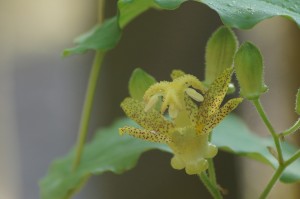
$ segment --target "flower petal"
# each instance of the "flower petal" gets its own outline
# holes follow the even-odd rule
[[[199,119],[200,117],[199,123],[204,124],[207,119],[216,112],[217,112],[225,96],[228,89],[228,85],[230,81],[233,68],[228,68],[216,79],[214,81],[211,85],[207,92],[204,96],[204,100],[200,106],[199,109]]]
[[[184,100],[185,102],[185,108],[188,113],[189,118],[192,124],[195,125],[196,125],[198,118],[198,108],[197,106],[189,96],[185,94]]]
[[[121,104],[122,109],[123,109],[127,116],[135,121],[141,126],[147,130],[150,130],[161,133],[169,133],[174,127],[173,123],[165,119],[159,112],[154,109],[150,109],[149,111],[145,112],[144,110],[145,106],[144,103],[139,101],[132,98],[126,98]]]
[[[214,127],[215,128],[231,111],[233,111],[243,100],[243,98],[236,98],[229,100],[220,110],[209,118],[205,124],[201,132],[201,134],[210,133]]]
[[[146,130],[140,129],[134,127],[130,127],[126,126],[119,129],[119,133],[122,135],[126,133],[134,137],[148,141],[160,143],[169,143],[171,142],[171,138],[168,135],[162,134],[158,132]]]

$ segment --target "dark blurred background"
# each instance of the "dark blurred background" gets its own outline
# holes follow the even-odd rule
[[[97,22],[97,1],[46,0],[10,1],[0,0],[0,93],[1,121],[0,154],[1,159],[0,170],[0,198],[23,199],[39,199],[38,181],[45,175],[52,160],[67,153],[75,142],[89,72],[94,52],[63,59],[59,56],[64,48],[73,46],[72,39],[86,31]],[[150,10],[138,17],[125,28],[120,42],[117,47],[108,53],[104,61],[98,86],[90,131],[90,138],[99,127],[111,124],[117,118],[123,116],[119,106],[122,99],[128,95],[127,83],[131,73],[137,67],[141,67],[159,80],[169,79],[169,75],[172,69],[180,69],[204,79],[204,55],[205,45],[209,37],[222,23],[216,13],[205,5],[193,2],[186,2],[176,11],[164,11]],[[271,91],[264,95],[262,100],[276,128],[280,131],[292,124],[296,117],[293,111],[296,89],[300,86],[299,71],[299,55],[300,34],[296,24],[285,19],[277,17],[259,24],[250,31],[236,31],[240,40],[252,40],[260,47],[265,58],[266,72],[266,82]],[[143,155],[135,169],[122,175],[106,174],[92,178],[88,184],[76,197],[91,199],[141,199],[185,198],[211,198],[196,176],[188,176],[182,171],[173,170],[170,166],[170,155],[155,151]],[[229,191],[227,199],[255,199],[269,179],[272,172],[269,168],[253,161],[242,158],[236,158],[229,154],[220,152],[215,160],[219,183]],[[246,102],[238,111],[246,119],[251,129],[260,133],[264,136],[267,132],[251,105]],[[269,198],[299,198],[297,186],[288,186],[279,184]],[[116,14],[116,0],[106,2],[106,18]]]

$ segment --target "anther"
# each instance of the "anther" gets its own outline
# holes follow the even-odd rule
[[[193,99],[198,102],[202,102],[204,99],[204,97],[199,93],[195,90],[191,88],[186,88],[185,91],[187,95],[188,95]]]

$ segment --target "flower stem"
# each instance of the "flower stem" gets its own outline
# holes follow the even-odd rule
[[[208,171],[209,177],[211,181],[214,185],[216,188],[217,186],[217,184],[216,175],[214,163],[212,158],[209,158],[208,161]],[[209,141],[211,141],[212,135],[212,131],[209,135]]]
[[[266,114],[259,99],[256,99],[252,101],[258,112],[260,116],[270,132],[273,138],[276,148],[278,156],[278,161],[279,165],[282,165],[284,162],[283,158],[282,151],[279,138],[275,131]]]
[[[273,176],[269,182],[260,196],[259,199],[265,199],[267,197],[271,190],[274,186],[275,184],[278,180],[285,168],[285,166],[283,165],[279,165],[279,166],[275,172]]]
[[[281,165],[279,165],[279,166],[275,172],[273,176],[264,190],[261,195],[259,199],[265,199],[268,195],[273,187],[280,177],[285,169],[286,168],[295,161],[299,158],[300,158],[300,151],[299,149],[296,153],[287,160]]]
[[[254,104],[260,116],[264,122],[271,134],[273,138],[276,147],[278,158],[278,163],[279,163],[278,167],[273,175],[271,179],[260,196],[259,199],[263,199],[267,198],[268,195],[274,186],[275,184],[279,179],[283,172],[286,168],[287,167],[300,157],[300,150],[299,150],[292,156],[287,160],[285,162],[283,158],[282,149],[280,143],[280,136],[276,134],[276,133],[265,112],[259,99],[255,99],[257,100],[253,100],[253,104]],[[300,128],[300,118],[292,127],[282,133],[281,136],[283,135],[284,136],[294,132]]]
[[[90,118],[93,104],[96,87],[98,80],[98,79],[100,72],[101,64],[103,60],[104,54],[103,52],[96,52],[93,65],[92,66],[89,78],[84,104],[82,113],[81,118],[80,125],[77,142],[75,149],[76,150],[75,154],[75,158],[73,162],[72,169],[73,171],[76,170],[79,165],[87,135]]]
[[[287,160],[286,159],[285,165],[286,167],[293,163],[295,161],[299,158],[300,158],[300,148],[296,153]]]
[[[297,131],[300,127],[300,117],[295,123],[293,126],[281,133],[281,136],[286,136]]]
[[[212,158],[210,158],[206,161],[208,161],[208,166],[209,164],[208,171],[209,177],[211,181],[214,185],[216,188],[217,186],[216,174],[215,170],[214,163]]]
[[[217,187],[213,185],[213,184],[210,180],[206,173],[204,172],[202,172],[199,176],[201,180],[210,193],[213,197],[215,199],[223,199],[223,198]]]

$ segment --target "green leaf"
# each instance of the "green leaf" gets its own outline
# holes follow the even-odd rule
[[[251,28],[258,23],[266,19],[276,16],[284,16],[295,21],[299,27],[300,23],[300,1],[294,0],[240,0],[198,0],[207,5],[214,10],[219,14],[224,24],[228,26],[237,28],[242,29],[247,29]]]
[[[119,0],[118,2],[119,16],[119,24],[122,29],[131,21],[139,15],[144,12],[151,8],[160,9],[165,9],[172,10],[177,8],[184,2],[188,0],[141,0]]]
[[[65,56],[84,53],[88,50],[97,50],[106,51],[114,48],[120,39],[121,35],[121,30],[131,21],[142,13],[151,8],[172,10],[178,8],[180,5],[189,0],[119,0],[118,3],[119,14],[105,22],[102,26],[97,26],[87,33],[80,37],[79,42],[74,48],[66,49],[63,54]],[[284,16],[295,21],[300,27],[300,1],[265,0],[207,0],[195,0],[193,1],[204,3],[217,12],[226,26],[242,29],[249,29],[262,20],[276,16]]]
[[[248,157],[269,165],[274,168],[278,167],[278,162],[274,157],[269,151],[267,147],[268,146],[275,148],[275,146],[271,138],[263,138],[256,135],[249,130],[242,120],[235,116],[230,115],[218,126],[214,130],[212,138],[212,143],[215,144],[222,150],[242,156]],[[300,182],[300,159],[296,161],[285,170],[280,180],[285,183],[291,183]],[[297,150],[295,147],[285,142],[282,144],[284,157],[287,159],[293,155]]]
[[[205,4],[214,10],[219,14],[225,25],[241,29],[248,29],[252,27],[263,20],[276,16],[284,16],[295,21],[300,26],[300,1],[264,0],[196,0],[193,1],[204,3]],[[143,12],[150,8],[165,9],[172,10],[178,8],[180,5],[189,0],[142,0],[144,1],[136,0],[119,0],[118,6],[121,14],[120,17],[120,26],[123,27],[130,21],[136,17]]]
[[[114,48],[116,44],[117,44],[121,37],[121,30],[118,24],[118,20],[116,16],[112,18],[107,20],[101,25],[97,25],[88,32],[79,37],[74,41],[77,45],[73,48],[65,49],[63,53],[63,56],[69,56],[69,55],[85,53],[88,50],[96,50],[103,51],[103,52],[111,49]]]
[[[188,0],[155,0],[155,1],[162,9],[166,9],[171,10],[178,8],[181,4],[187,1],[190,1]]]
[[[205,57],[206,62],[205,73],[205,83],[210,84],[228,67],[232,67],[233,63],[233,59],[236,51],[237,50],[238,42],[235,35],[232,31],[232,30],[227,27],[223,26],[214,32],[210,38],[207,43]]]
[[[40,194],[42,199],[63,199],[75,192],[87,180],[90,175],[97,175],[108,171],[119,174],[131,169],[136,165],[139,158],[142,153],[151,149],[158,149],[164,151],[171,151],[164,145],[142,141],[125,135],[121,137],[118,133],[118,128],[127,125],[136,126],[133,122],[128,119],[124,119],[116,122],[110,127],[97,132],[92,142],[86,145],[84,151],[81,163],[77,170],[75,172],[71,172],[71,168],[73,157],[73,152],[61,159],[54,161],[49,170],[47,175],[40,181]]]
[[[118,6],[120,14],[119,19],[119,24],[121,28],[123,28],[132,20],[137,16],[149,9],[149,8],[153,7],[153,8],[157,7],[157,6],[153,0],[119,0],[118,2]]]
[[[142,100],[145,92],[148,88],[156,82],[155,78],[150,75],[141,69],[139,68],[138,68],[134,70],[130,78],[129,83],[129,92],[131,97],[137,100]]]
[[[126,125],[137,126],[134,122],[128,119],[123,119],[114,123],[111,127],[103,129],[97,132],[92,142],[86,145],[85,148],[82,161],[79,167],[75,172],[71,172],[71,168],[73,157],[73,152],[61,159],[55,161],[49,169],[48,173],[40,182],[40,194],[42,199],[63,199],[71,195],[81,187],[86,182],[90,175],[97,175],[108,171],[119,174],[131,169],[135,166],[141,154],[146,151],[153,149],[157,149],[171,153],[171,150],[165,145],[143,141],[126,135],[122,136],[118,136],[118,128]],[[222,150],[242,156],[248,157],[269,165],[275,168],[278,166],[276,159],[268,151],[267,146],[275,147],[272,140],[268,138],[262,138],[252,133],[247,127],[242,120],[235,116],[229,115],[220,125],[215,128],[212,138],[212,143],[215,144]],[[300,159],[287,168],[283,174],[280,180],[286,183],[291,183],[300,182]],[[288,143],[283,143],[283,151],[285,158],[290,157],[297,149]]]

